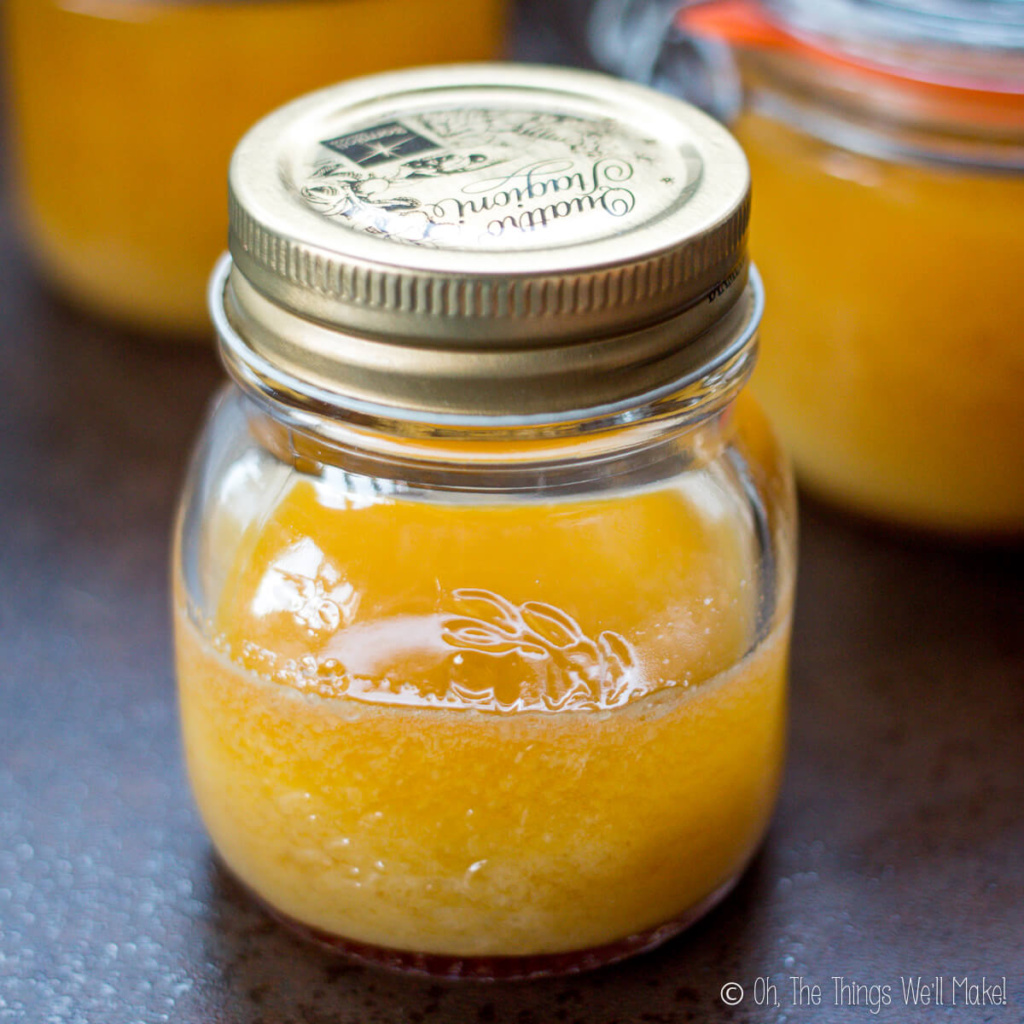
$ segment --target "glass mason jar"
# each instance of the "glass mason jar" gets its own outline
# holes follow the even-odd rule
[[[790,472],[757,405],[742,391],[752,368],[763,293],[745,253],[749,174],[740,149],[724,129],[692,107],[601,75],[548,68],[480,65],[375,76],[302,98],[261,122],[241,141],[231,167],[231,251],[212,278],[211,306],[231,382],[212,409],[181,504],[174,563],[178,675],[187,765],[201,812],[222,862],[278,917],[330,947],[393,966],[451,976],[519,977],[584,969],[658,945],[722,898],[757,849],[771,815],[784,755],[787,656],[793,595],[795,514]]]
[[[7,0],[5,14],[12,116],[24,233],[37,263],[61,290],[85,307],[136,327],[207,338],[206,279],[226,237],[223,182],[233,145],[254,120],[297,94],[352,76],[420,63],[496,58],[501,53],[503,0],[447,0],[442,18],[434,0]]]
[[[956,3],[966,20],[948,44],[913,33],[919,21],[888,14],[827,35],[827,23],[807,43],[787,44],[799,23],[781,31],[781,48],[744,45],[739,51],[747,107],[734,126],[751,162],[759,200],[753,243],[774,301],[765,323],[765,355],[755,386],[778,425],[809,488],[860,511],[915,526],[974,534],[1024,533],[1024,290],[1019,286],[1024,259],[1024,48],[1007,54],[1010,33],[993,24],[991,37],[969,42],[971,28],[979,29],[977,5]],[[1024,47],[1023,10],[1015,46]]]
[[[1024,298],[1019,269],[1024,263],[1024,6],[1015,0],[882,3],[875,0],[733,0],[687,5],[659,0],[598,0],[589,22],[594,49],[609,68],[707,102],[730,124],[750,160],[756,199],[751,244],[770,298],[762,334],[763,354],[753,382],[809,490],[860,513],[912,527],[959,535],[1020,536],[1024,530],[1024,340]],[[611,45],[625,36],[630,47]]]

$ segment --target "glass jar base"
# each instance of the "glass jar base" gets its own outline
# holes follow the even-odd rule
[[[583,973],[655,949],[693,925],[726,897],[735,886],[743,873],[743,868],[702,900],[669,922],[602,946],[562,953],[515,956],[454,956],[403,951],[358,942],[311,927],[285,914],[262,897],[225,866],[231,876],[265,912],[293,933],[327,951],[357,962],[398,972],[442,978],[484,981],[514,981]]]

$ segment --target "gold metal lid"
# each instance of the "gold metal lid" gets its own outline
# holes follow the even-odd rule
[[[600,74],[547,67],[495,64],[422,68],[350,81],[294,101],[257,124],[238,145],[230,169],[230,248],[233,266],[216,277],[210,300],[230,360],[259,364],[263,377],[279,371],[293,388],[307,385],[342,402],[367,402],[413,413],[476,416],[553,415],[623,400],[666,385],[704,365],[757,318],[761,304],[748,285],[749,172],[742,150],[722,126],[687,104]]]

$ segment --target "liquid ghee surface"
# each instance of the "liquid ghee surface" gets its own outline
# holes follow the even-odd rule
[[[224,185],[230,154],[238,138],[255,119],[295,95],[354,75],[422,63],[485,59],[500,55],[503,0],[318,0],[246,0],[242,2],[157,2],[146,0],[8,0],[6,14],[17,153],[27,233],[38,262],[66,293],[94,310],[144,328],[206,335],[209,329],[205,298],[207,276],[227,237]]]
[[[702,487],[679,482],[621,497],[511,505],[437,504],[378,497],[340,502],[314,481],[294,483],[267,518],[242,537],[211,622],[200,630],[178,594],[177,635],[182,718],[189,770],[206,826],[229,868],[280,912],[326,933],[389,948],[447,955],[531,955],[593,948],[641,932],[687,911],[736,875],[760,840],[776,795],[783,754],[789,595],[766,638],[756,645],[757,553],[749,536]]]
[[[751,245],[770,296],[763,325],[761,358],[753,382],[809,489],[857,511],[912,526],[980,534],[1024,532],[1024,333],[1024,298],[1020,270],[1024,263],[1024,178],[1017,174],[891,162],[839,150],[756,113],[746,113],[733,128],[750,159],[755,197]]]

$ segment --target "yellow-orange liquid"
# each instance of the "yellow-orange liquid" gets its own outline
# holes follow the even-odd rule
[[[99,312],[151,329],[207,334],[205,287],[210,268],[226,245],[226,182],[229,157],[238,139],[256,119],[295,96],[349,77],[417,64],[495,58],[501,50],[503,0],[259,0],[7,0],[7,33],[19,167],[29,239],[40,263],[65,291]]]
[[[837,150],[757,114],[747,114],[733,127],[750,160],[754,185],[752,247],[768,294],[760,359],[753,383],[808,487],[859,512],[910,525],[945,531],[1000,533],[1024,531],[1024,292],[1024,176],[889,162]]]
[[[200,632],[178,594],[178,666],[185,745],[193,788],[213,841],[230,868],[277,910],[319,931],[380,947],[452,956],[531,956],[600,947],[682,916],[736,876],[762,837],[775,798],[783,756],[790,588],[768,636],[751,652],[759,606],[756,543],[743,512],[686,483],[610,498],[507,504],[431,503],[391,498],[341,501],[307,480],[291,487],[267,519],[244,532],[211,621]]]

